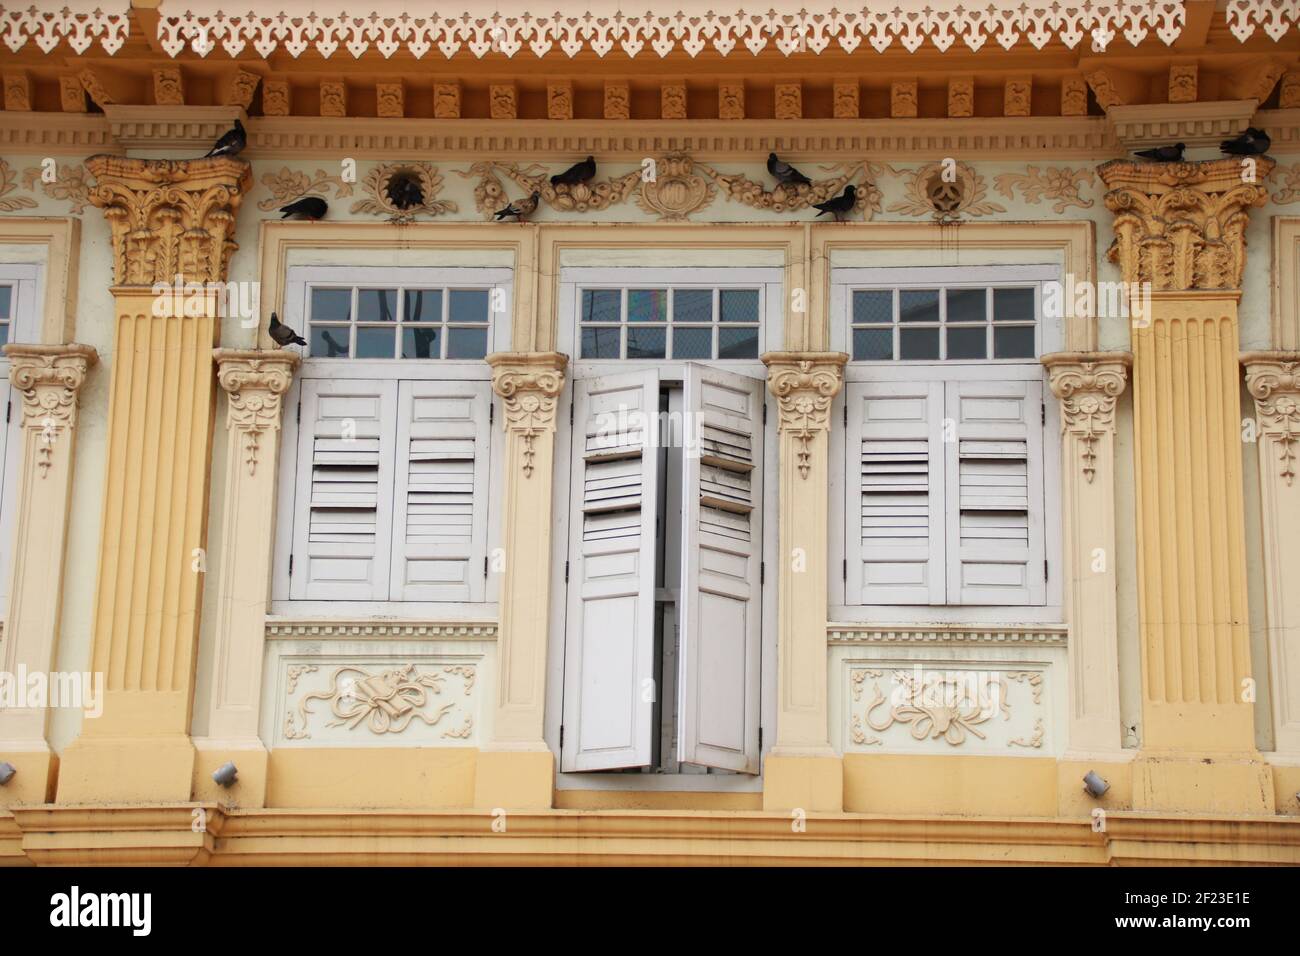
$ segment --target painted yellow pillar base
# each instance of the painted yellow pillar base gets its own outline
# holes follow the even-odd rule
[[[1162,811],[1235,814],[1273,814],[1276,809],[1273,769],[1258,757],[1213,755],[1196,756],[1182,753],[1164,755],[1149,752],[1140,754],[1133,763],[1133,809]]]
[[[541,750],[483,750],[478,753],[474,791],[474,807],[484,809],[548,809],[552,807],[554,780],[554,758],[549,749]]]
[[[64,751],[58,777],[57,802],[61,804],[87,804],[147,802],[151,804],[189,802],[191,793],[196,753],[191,739],[183,734],[125,737],[87,736],[83,734]]]
[[[763,765],[764,778],[763,807],[765,811],[786,811],[801,809],[807,812],[842,812],[844,805],[844,774],[843,761],[838,755],[818,756],[781,756],[770,753]]]
[[[17,772],[7,785],[0,787],[0,807],[41,804],[52,802],[58,773],[59,759],[46,745],[23,740],[21,748],[0,741],[0,761],[10,763]]]
[[[1107,811],[1119,811],[1133,809],[1133,760],[1115,761],[1100,757],[1096,759],[1061,759],[1057,766],[1057,790],[1058,816],[1068,818],[1091,817],[1094,809],[1101,808]],[[1094,798],[1083,787],[1083,777],[1090,771],[1094,771],[1110,785],[1108,791],[1101,798]]]
[[[1293,815],[1300,815],[1300,762],[1292,762],[1292,758],[1283,763],[1275,759],[1269,761],[1273,771],[1276,812],[1280,814]]]
[[[244,741],[227,741],[195,737],[196,758],[194,762],[192,786],[192,799],[197,802],[214,803],[241,808],[262,808],[266,806],[269,753],[260,740]],[[237,767],[237,780],[229,789],[217,785],[212,773],[229,761]]]

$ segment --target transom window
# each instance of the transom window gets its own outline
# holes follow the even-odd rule
[[[1038,353],[1037,333],[1040,296],[1036,285],[1011,286],[957,284],[925,287],[852,288],[849,312],[853,361],[918,361],[1017,360],[1034,359]]]
[[[312,284],[308,297],[308,353],[314,358],[408,359],[482,359],[489,351],[489,322],[494,298],[492,288],[408,286],[348,286]]]
[[[613,288],[581,287],[579,293],[580,358],[585,359],[662,359],[685,360],[714,359],[757,359],[759,352],[759,333],[763,309],[762,287],[730,288],[695,286]]]

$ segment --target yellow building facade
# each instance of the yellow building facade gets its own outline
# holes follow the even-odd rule
[[[633,18],[599,2],[556,20],[513,0],[491,14],[424,19],[396,4],[342,21],[294,0],[242,18],[207,0],[141,0],[0,11],[0,313],[8,420],[0,455],[0,764],[0,859],[7,864],[724,863],[1297,864],[1300,846],[1300,20],[1269,0],[1107,4],[1050,13],[996,3],[979,12],[903,3],[717,14],[700,4]],[[311,195],[329,204],[320,222],[282,218],[279,207]],[[239,154],[199,158],[238,119],[248,134]],[[1249,127],[1272,137],[1258,156],[1219,151]],[[282,349],[270,335],[272,314],[305,338]],[[1186,155],[1163,163],[1133,153],[1176,142]],[[780,182],[768,154],[799,168],[805,181]],[[833,218],[813,205],[849,195]],[[532,195],[536,211],[496,216]],[[593,175],[559,176],[590,156]]]

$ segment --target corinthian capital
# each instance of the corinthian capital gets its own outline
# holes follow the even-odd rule
[[[798,466],[802,478],[808,478],[811,459],[811,443],[815,433],[829,430],[830,407],[843,382],[843,368],[849,357],[843,352],[768,352],[761,357],[768,368],[768,388],[778,401],[780,432],[792,434],[797,444]]]
[[[1077,436],[1082,446],[1081,457],[1083,474],[1090,484],[1095,477],[1096,442],[1115,428],[1114,412],[1117,399],[1126,387],[1128,369],[1132,363],[1132,356],[1125,352],[1064,352],[1045,355],[1040,360],[1049,369],[1049,384],[1053,394],[1061,401],[1062,430]]]
[[[188,282],[225,281],[230,254],[238,247],[233,239],[237,211],[251,183],[251,164],[228,156],[184,161],[136,159],[103,154],[90,157],[85,165],[98,181],[90,192],[90,202],[103,210],[113,236],[115,284],[120,285],[171,284],[178,275]]]
[[[22,428],[41,431],[42,440],[36,445],[38,473],[42,479],[46,477],[53,462],[52,457],[57,434],[75,428],[79,393],[90,367],[96,363],[98,356],[94,347],[78,344],[56,345],[7,344],[3,350],[10,360],[9,381],[22,398]]]
[[[552,352],[521,353],[506,353],[489,354],[486,360],[493,370],[493,391],[504,400],[503,428],[518,435],[524,440],[523,471],[526,478],[531,477],[534,466],[534,439],[555,428],[556,400],[564,387],[564,372],[568,358],[565,354]]]
[[[1266,203],[1268,195],[1263,183],[1275,164],[1264,156],[1197,162],[1159,163],[1118,160],[1102,164],[1097,171],[1110,190],[1103,199],[1114,215],[1115,239],[1107,254],[1110,260],[1119,264],[1125,280],[1132,283],[1149,282],[1155,291],[1239,289],[1246,258],[1245,237],[1249,209]]]
[[[250,476],[256,473],[262,435],[269,431],[278,431],[281,423],[282,399],[291,386],[294,372],[301,359],[295,352],[282,351],[216,349],[213,353],[218,366],[218,381],[228,396],[228,429],[242,433],[244,445],[244,460]]]
[[[1289,487],[1295,482],[1297,447],[1300,443],[1300,352],[1274,351],[1270,352],[1248,352],[1240,357],[1245,370],[1247,389],[1255,400],[1260,438],[1269,438],[1277,445],[1280,475]]]

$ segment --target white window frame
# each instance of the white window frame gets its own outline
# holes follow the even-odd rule
[[[17,502],[18,482],[23,444],[21,397],[15,393],[9,382],[11,362],[0,349],[0,387],[8,400],[4,403],[4,419],[0,424],[5,430],[0,457],[0,621],[7,615],[13,556],[14,512]],[[0,263],[0,284],[13,286],[7,343],[33,343],[39,340],[40,301],[43,294],[43,266],[36,263]]]
[[[652,367],[660,369],[662,382],[683,382],[687,364],[700,364],[766,380],[768,370],[761,360],[581,359],[577,353],[580,300],[577,289],[593,287],[643,288],[655,286],[730,288],[763,288],[760,297],[759,353],[781,348],[783,341],[783,269],[747,266],[710,268],[632,267],[565,267],[561,271],[558,293],[557,348],[573,356],[558,409],[553,497],[551,611],[544,737],[556,760],[556,789],[563,790],[673,792],[762,792],[763,772],[759,774],[560,772],[560,729],[563,719],[567,601],[565,564],[568,559],[571,485],[573,478],[573,425],[570,420],[575,381]],[[764,517],[762,560],[767,570],[761,598],[762,643],[759,711],[762,733],[759,761],[764,761],[776,738],[777,617],[776,613],[778,453],[777,414],[768,411],[764,428],[763,495],[761,505]]]
[[[477,620],[497,616],[501,574],[488,569],[483,602],[378,601],[327,601],[291,599],[289,565],[293,549],[294,507],[298,492],[298,448],[301,426],[298,417],[302,402],[302,382],[320,380],[463,381],[491,382],[491,369],[482,359],[380,359],[326,358],[305,356],[286,399],[282,430],[270,615],[289,617],[338,617],[367,616]],[[289,268],[282,320],[305,336],[308,289],[315,285],[375,287],[398,285],[458,286],[498,290],[505,309],[489,312],[488,353],[508,349],[512,313],[513,269],[497,267],[394,267],[300,266]],[[504,443],[497,397],[490,395],[490,454],[486,553],[502,546],[501,507]]]
[[[830,535],[829,615],[832,620],[850,623],[967,623],[982,624],[1061,623],[1064,618],[1059,403],[1050,393],[1047,374],[1037,357],[1064,348],[1064,319],[1042,315],[1042,285],[1061,280],[1061,268],[1052,265],[994,266],[934,266],[835,268],[830,272],[831,349],[852,353],[851,332],[852,291],[860,289],[891,289],[910,286],[925,287],[1037,286],[1036,302],[1039,321],[1034,359],[929,360],[850,360],[845,367],[845,387],[836,398],[831,410],[829,527],[844,531]],[[845,510],[847,470],[846,426],[847,386],[852,383],[917,380],[974,381],[1027,380],[1042,382],[1045,422],[1043,428],[1044,551],[1047,563],[1046,597],[1043,605],[866,605],[846,603],[845,566],[849,525]]]

